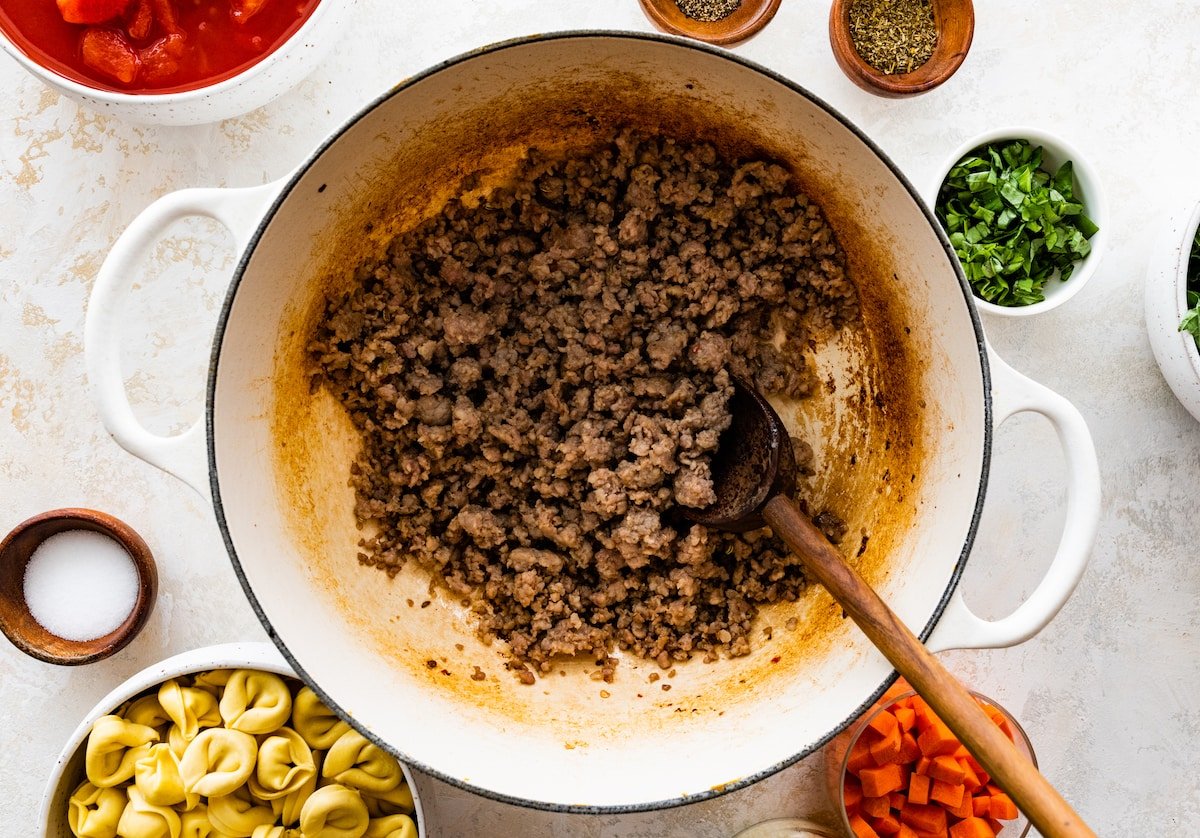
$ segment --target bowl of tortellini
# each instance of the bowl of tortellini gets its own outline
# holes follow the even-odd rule
[[[41,805],[46,838],[408,838],[425,838],[424,821],[410,773],[394,757],[361,735],[326,706],[314,691],[299,681],[275,647],[260,642],[206,647],[172,657],[135,675],[103,699],[70,738],[56,764]]]

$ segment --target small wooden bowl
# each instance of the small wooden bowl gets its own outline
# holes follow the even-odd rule
[[[661,29],[669,33],[681,35],[716,45],[729,45],[744,40],[762,29],[774,16],[782,0],[743,0],[739,8],[723,19],[709,22],[695,20],[686,16],[680,9],[676,0],[640,0],[643,9],[652,22]]]
[[[854,46],[849,27],[849,10],[855,0],[833,0],[829,21],[829,33],[832,50],[839,66],[852,81],[864,90],[884,97],[899,98],[923,93],[943,83],[955,73],[965,58],[972,44],[975,18],[972,0],[931,0],[938,41],[932,56],[922,65],[912,72],[891,75],[880,72],[863,60]]]
[[[152,553],[143,539],[125,523],[107,514],[89,509],[67,508],[43,513],[21,523],[0,542],[0,628],[10,641],[22,651],[39,660],[56,665],[77,665],[89,663],[111,656],[128,644],[144,626],[153,610],[157,595],[158,575]],[[110,633],[88,641],[66,640],[51,633],[34,619],[24,598],[24,574],[30,558],[41,543],[53,535],[70,530],[88,530],[109,536],[124,548],[133,561],[139,580],[138,593],[133,609],[126,619]]]

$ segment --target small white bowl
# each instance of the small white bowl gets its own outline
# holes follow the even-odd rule
[[[44,825],[43,838],[73,838],[67,819],[69,797],[82,780],[86,740],[96,719],[111,712],[127,700],[162,682],[175,677],[213,669],[243,668],[263,670],[292,678],[297,677],[275,646],[267,643],[234,643],[204,647],[175,655],[138,672],[105,696],[82,721],[69,738],[53,767],[43,796],[38,822]],[[401,762],[401,769],[413,795],[415,810],[413,818],[421,838],[427,835],[421,803],[409,769]]]
[[[171,93],[127,93],[97,89],[63,76],[42,66],[24,52],[0,29],[0,47],[31,73],[50,86],[100,112],[139,124],[188,125],[211,123],[243,114],[269,103],[296,85],[312,71],[344,31],[347,17],[357,0],[320,0],[302,26],[274,50],[237,75],[214,84],[187,91]]]
[[[1186,293],[1188,263],[1194,237],[1200,222],[1200,192],[1186,207],[1173,214],[1165,224],[1148,266],[1145,287],[1145,320],[1152,348],[1163,376],[1180,402],[1200,422],[1200,353],[1192,336],[1177,330],[1187,308]]]
[[[1077,265],[1066,283],[1054,278],[1046,282],[1043,302],[1022,306],[1000,306],[986,301],[975,295],[974,300],[979,311],[1000,316],[1021,317],[1049,311],[1065,303],[1079,292],[1096,271],[1107,245],[1109,217],[1106,201],[1096,172],[1079,152],[1062,138],[1040,129],[1018,126],[992,130],[976,136],[961,144],[937,170],[936,179],[926,193],[928,206],[935,209],[939,190],[950,170],[968,153],[987,144],[1003,140],[1023,139],[1043,148],[1043,168],[1052,172],[1068,160],[1072,161],[1076,188],[1075,198],[1083,204],[1085,213],[1100,229],[1090,240],[1091,253]]]

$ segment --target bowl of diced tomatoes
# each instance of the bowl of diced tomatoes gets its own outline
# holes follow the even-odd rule
[[[902,683],[888,692],[851,730],[841,742],[831,746],[839,767],[834,792],[846,836],[861,838],[1023,838],[1031,828],[1028,820],[920,696]],[[988,716],[1036,766],[1036,758],[1027,735],[1015,719],[992,699],[972,691],[973,696]]]
[[[293,87],[314,68],[344,28],[343,19],[356,0],[0,0],[0,46],[35,76],[63,92],[99,110],[139,123],[196,124],[226,119],[260,107]]]

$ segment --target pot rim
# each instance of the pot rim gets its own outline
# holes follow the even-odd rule
[[[925,626],[916,635],[926,642],[943,614],[958,585],[975,540],[984,503],[990,468],[993,434],[992,386],[986,339],[970,287],[945,232],[913,183],[873,140],[837,110],[802,85],[769,68],[728,51],[692,40],[652,33],[617,30],[585,29],[524,36],[493,43],[453,56],[405,79],[368,103],[325,138],[293,172],[261,218],[238,261],[218,319],[212,346],[206,393],[205,416],[209,479],[215,516],[236,575],[250,605],[269,637],[298,675],[329,706],[371,742],[389,752],[405,764],[461,790],[502,803],[549,812],[587,814],[624,814],[664,810],[716,798],[766,779],[819,750],[870,708],[899,677],[894,669],[861,704],[847,711],[845,719],[823,736],[792,755],[753,774],[695,794],[642,803],[626,804],[572,805],[518,797],[477,786],[406,755],[399,745],[385,742],[358,719],[349,716],[308,673],[273,628],[245,574],[231,536],[220,491],[215,449],[214,406],[222,345],[232,305],[252,253],[280,207],[312,166],[358,122],[395,96],[435,74],[478,57],[541,42],[577,39],[612,39],[658,43],[714,55],[764,75],[807,100],[845,128],[874,153],[907,192],[935,234],[958,281],[974,331],[983,384],[984,420],[981,468],[975,504],[962,549],[944,591]]]

